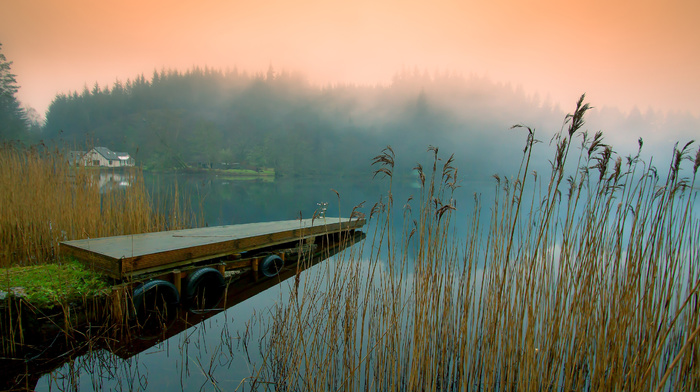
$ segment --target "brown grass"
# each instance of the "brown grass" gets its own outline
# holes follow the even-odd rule
[[[154,205],[145,187],[140,168],[122,168],[118,173],[128,179],[130,186],[100,189],[99,180],[100,170],[68,165],[68,157],[61,151],[41,145],[30,148],[21,148],[11,144],[5,144],[0,147],[0,239],[0,267],[34,265],[55,262],[58,258],[58,245],[60,241],[118,235],[123,235],[188,227],[196,224],[187,206],[181,205],[177,194],[173,195],[170,209],[162,212]]]
[[[168,206],[154,205],[145,187],[141,170],[137,168],[123,168],[118,171],[71,166],[62,151],[41,145],[28,148],[5,144],[0,146],[0,265],[0,292],[12,293],[19,289],[23,294],[19,300],[7,300],[0,304],[0,354],[12,354],[22,349],[27,336],[38,337],[45,324],[53,324],[67,339],[73,336],[75,326],[90,322],[103,322],[106,331],[124,327],[128,316],[124,286],[110,291],[108,298],[96,294],[112,284],[84,269],[77,263],[60,259],[59,246],[60,241],[186,228],[196,225],[196,218],[186,203],[181,203],[176,186],[173,194],[163,196],[159,202]],[[109,176],[117,174],[130,185],[122,188],[111,182],[100,186],[100,174]],[[44,313],[49,309],[63,315],[63,323],[52,322]]]
[[[479,197],[469,219],[469,231],[456,238],[453,228],[457,215],[452,197],[458,174],[450,158],[442,165],[435,147],[432,168],[417,167],[423,186],[416,217],[407,212],[405,227],[397,237],[391,223],[393,199],[390,186],[386,199],[371,210],[377,227],[368,252],[357,248],[301,280],[298,290],[275,308],[262,344],[266,363],[250,382],[273,383],[276,390],[521,390],[700,390],[700,309],[697,304],[700,287],[699,222],[692,205],[697,163],[688,174],[683,168],[685,160],[693,162],[688,145],[674,148],[675,156],[664,177],[641,159],[642,141],[637,155],[618,159],[599,133],[592,138],[580,131],[588,107],[581,98],[574,113],[566,118],[567,129],[555,137],[551,173],[545,177],[529,172],[530,155],[535,145],[535,131],[529,128],[521,171],[509,180],[496,176],[497,195],[490,207],[490,225],[480,226],[482,207]],[[375,160],[379,173],[392,177],[394,153],[389,148]]]

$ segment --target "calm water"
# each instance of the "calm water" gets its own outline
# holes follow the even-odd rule
[[[64,361],[58,367],[36,380],[36,390],[176,390],[236,390],[248,390],[247,378],[255,375],[262,362],[259,339],[265,331],[265,322],[270,307],[287,298],[291,285],[287,281],[270,287],[262,287],[227,299],[232,306],[200,323],[168,336],[143,337],[129,344],[127,349],[113,350],[103,347]],[[386,201],[388,179],[351,180],[330,178],[316,179],[278,179],[274,181],[239,181],[206,175],[147,174],[146,183],[156,199],[163,193],[171,192],[174,188],[191,203],[193,210],[200,212],[207,226],[296,219],[310,217],[327,203],[326,216],[349,215],[354,206],[365,201],[364,207],[360,211],[369,216],[372,206],[383,197]],[[484,227],[488,226],[496,181],[463,181],[455,195],[458,211],[453,220],[457,232],[468,230],[474,203],[474,193],[481,197],[483,205],[480,224]],[[417,181],[407,180],[396,180],[393,185],[394,211],[402,211],[407,200],[413,195],[412,209],[417,214],[420,191]],[[395,213],[394,226],[400,230],[403,223],[403,213]],[[364,230],[370,239],[374,228],[370,223]]]
[[[143,336],[121,347],[124,342],[115,342],[107,347],[97,347],[71,358],[59,361],[49,373],[32,375],[29,385],[36,382],[36,391],[63,390],[89,391],[94,390],[215,390],[215,385],[225,390],[250,388],[244,379],[254,376],[262,361],[258,340],[263,332],[268,309],[286,298],[290,290],[290,281],[268,287],[257,288],[226,299],[229,307],[206,320],[181,331],[175,326],[165,335]],[[386,199],[388,180],[301,179],[291,178],[272,181],[240,181],[205,175],[146,174],[146,185],[156,199],[177,187],[178,191],[204,219],[203,225],[221,225],[294,219],[311,217],[324,207],[326,216],[349,216],[353,207],[365,201],[364,207],[360,211],[369,216],[372,206],[382,198]],[[465,183],[458,191],[459,207],[466,213],[471,211],[474,193],[491,193],[494,186],[492,182]],[[397,210],[402,208],[411,195],[419,199],[419,188],[416,181],[395,181],[393,188],[394,205]],[[106,186],[129,186],[128,179],[105,178]],[[403,214],[396,214],[395,227],[401,227]],[[369,224],[364,230],[368,235],[374,228]],[[418,210],[417,201],[413,201],[413,209]],[[194,324],[198,319],[194,318],[189,321]]]

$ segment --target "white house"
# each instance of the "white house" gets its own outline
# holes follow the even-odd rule
[[[114,152],[105,147],[95,147],[84,154],[80,160],[80,163],[85,166],[115,167],[134,166],[136,161],[126,152]]]
[[[73,166],[78,166],[83,164],[82,161],[83,156],[86,154],[86,151],[69,151],[67,156],[67,160],[70,165]]]

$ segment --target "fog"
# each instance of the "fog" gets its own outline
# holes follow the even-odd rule
[[[116,151],[127,151],[143,166],[154,169],[168,169],[181,159],[192,166],[231,163],[249,168],[273,167],[279,175],[368,175],[372,173],[370,162],[386,145],[392,146],[396,154],[395,176],[409,176],[416,163],[425,161],[428,146],[437,146],[444,159],[454,153],[460,179],[484,179],[496,174],[514,176],[522,157],[527,132],[524,128],[510,129],[516,123],[534,129],[536,140],[532,170],[548,170],[548,161],[554,153],[549,141],[565,124],[567,113],[573,112],[579,96],[572,96],[570,107],[554,106],[548,98],[527,94],[518,86],[496,83],[485,77],[405,69],[395,75],[390,85],[373,86],[345,84],[318,86],[310,84],[304,74],[278,71],[271,67],[265,72],[250,74],[236,70],[192,69],[186,72],[167,70],[156,71],[149,79],[141,75],[131,80],[56,96],[50,107],[42,135],[44,139],[75,146],[104,145]],[[639,137],[644,141],[643,160],[653,155],[656,166],[667,166],[675,143],[685,144],[696,134],[700,120],[690,114],[633,110],[627,113],[590,102],[593,107],[586,115],[584,128],[591,139],[596,131],[603,131],[606,142],[622,157],[636,154]],[[580,147],[582,136],[574,136],[572,147]]]

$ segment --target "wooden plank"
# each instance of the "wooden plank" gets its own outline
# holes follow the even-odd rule
[[[216,234],[216,240],[212,241],[209,234],[205,235],[200,232],[176,233],[174,238],[183,238],[192,246],[185,248],[177,248],[166,251],[134,257],[125,257],[122,266],[122,275],[134,275],[146,270],[151,271],[155,269],[175,263],[180,264],[185,263],[190,260],[200,260],[215,255],[224,255],[259,249],[305,238],[309,236],[340,231],[341,225],[317,225],[290,230],[289,226],[275,225],[268,226],[264,225],[260,231],[247,231],[242,234],[234,233],[227,235]],[[194,236],[202,241],[194,244],[188,240]],[[240,236],[240,238],[228,240],[234,236]],[[298,221],[291,221],[298,225]],[[272,231],[286,229],[286,231]],[[214,233],[222,232],[218,230]]]
[[[81,261],[95,271],[114,278],[121,279],[121,260],[117,259],[86,249],[66,243],[60,243],[59,249],[61,256],[71,256]]]
[[[296,237],[308,230],[309,234],[313,233],[338,232],[341,228],[337,218],[327,218],[324,225],[322,220],[316,220],[312,225],[310,219],[300,221],[300,220],[233,225],[160,232],[72,241],[64,242],[73,245],[109,256],[115,259],[124,258],[132,258],[157,253],[224,242],[236,239],[247,239],[259,242],[267,241],[267,236],[293,232]],[[360,227],[364,224],[364,220],[355,220],[351,222],[344,220],[341,225],[343,230]]]
[[[94,264],[97,269],[119,279],[130,276],[181,266],[199,260],[229,255],[304,239],[313,239],[315,235],[329,234],[359,228],[365,224],[364,220],[351,220],[343,218],[312,219],[222,226],[121,236],[62,242],[61,249],[66,249],[82,260],[87,260]]]
[[[128,269],[128,267],[122,268],[121,273],[123,278],[129,277],[161,271],[165,268],[185,267],[190,264],[221,257],[230,256],[229,251],[224,253],[216,254],[207,254],[203,256],[189,259],[171,261],[164,264],[160,264],[150,267],[137,270]],[[131,260],[125,260],[128,262]]]

